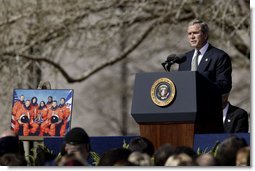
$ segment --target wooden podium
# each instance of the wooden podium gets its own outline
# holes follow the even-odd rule
[[[131,113],[135,121],[139,124],[140,130],[140,135],[149,139],[153,143],[156,148],[165,143],[169,143],[175,146],[187,146],[192,147],[194,140],[194,133],[219,133],[223,132],[223,127],[221,101],[221,96],[216,86],[211,82],[197,72],[191,71],[175,71],[177,72],[159,73],[142,73],[136,74],[132,104]],[[169,105],[162,107],[155,104],[151,97],[151,89],[154,82],[161,78],[168,78],[174,83],[175,89],[175,96],[173,100]]]

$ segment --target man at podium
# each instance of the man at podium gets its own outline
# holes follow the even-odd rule
[[[231,61],[229,55],[223,51],[215,47],[208,43],[208,39],[209,35],[208,36],[209,29],[208,25],[204,22],[200,20],[193,20],[189,25],[187,30],[189,42],[194,49],[186,53],[184,60],[179,66],[179,71],[197,71],[215,84],[220,90],[222,95],[231,91],[232,85],[232,80],[231,76],[232,70]]]

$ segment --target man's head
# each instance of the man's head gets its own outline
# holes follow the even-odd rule
[[[195,20],[191,22],[190,22],[187,30],[189,42],[192,47],[197,49],[198,50],[202,48],[206,43],[208,39],[208,35],[209,29],[208,25],[204,22],[200,20]]]
[[[65,141],[66,145],[65,144],[65,149],[67,153],[68,154],[69,154],[73,153],[78,155],[78,157],[80,157],[86,160],[89,154],[90,150],[90,140],[88,135],[84,129],[77,127],[76,128],[72,128],[66,135],[65,137]]]
[[[29,107],[31,102],[29,101],[31,100],[26,100],[25,102],[25,106],[28,107]]]
[[[55,99],[52,104],[53,107],[56,107],[57,105],[57,101]]]
[[[21,95],[20,97],[20,101],[24,101],[25,98],[24,95]]]
[[[48,98],[48,102],[52,102],[53,98],[54,97],[50,96]]]
[[[65,104],[65,98],[61,98],[60,100],[60,104]]]

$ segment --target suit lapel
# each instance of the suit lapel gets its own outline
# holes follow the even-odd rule
[[[191,64],[193,56],[195,50],[190,51],[187,55],[187,65],[188,63],[187,70],[190,71],[191,69]]]
[[[199,71],[201,72],[206,70],[207,66],[209,66],[210,62],[211,64],[212,57],[211,50],[212,46],[209,44],[208,48],[205,53],[203,57],[202,58],[202,59],[199,64],[198,68],[198,72]]]

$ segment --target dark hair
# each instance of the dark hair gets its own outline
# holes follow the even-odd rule
[[[65,137],[65,143],[73,145],[86,144],[88,144],[88,151],[92,150],[91,149],[90,145],[90,141],[89,137],[87,133],[84,129],[79,127],[74,127],[76,128],[72,128],[69,132],[68,131]]]
[[[127,149],[122,148],[118,148],[116,149],[112,149],[104,153],[100,159],[98,166],[109,166],[120,165],[125,164],[128,160],[128,158],[131,153],[132,152]]]
[[[174,152],[174,154],[178,155],[179,154],[184,153],[191,157],[193,160],[196,160],[197,156],[197,154],[191,147],[183,146],[179,146],[178,148],[177,146]]]
[[[236,157],[238,150],[242,148],[243,147],[247,146],[247,141],[246,143],[245,139],[236,137],[237,136],[230,136],[232,137],[228,138],[221,143],[219,144],[218,149],[216,154],[216,158],[219,162],[221,166],[235,166],[236,162]]]
[[[131,152],[138,151],[142,153],[145,153],[149,155],[149,156],[153,156],[155,148],[154,147],[154,146],[151,141],[144,137],[139,137],[132,139],[129,144],[129,149]]]
[[[24,156],[18,154],[8,153],[6,154],[4,154],[0,159],[0,165],[3,166],[27,166],[27,163]]]
[[[207,24],[207,23],[204,22],[204,21],[197,19],[194,20],[189,23],[189,26],[193,25],[198,24],[201,26],[201,30],[204,34],[208,34],[209,32],[209,28]]]
[[[171,146],[173,145],[168,144],[164,144],[160,146],[158,150],[157,149],[154,155],[154,165],[157,166],[164,166],[165,163],[169,156],[173,155],[174,153],[175,147]]]

